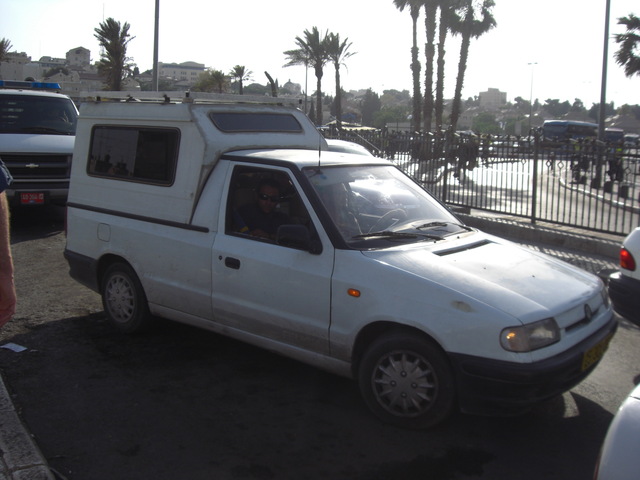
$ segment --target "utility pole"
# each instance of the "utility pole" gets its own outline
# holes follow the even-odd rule
[[[155,14],[154,37],[154,44],[153,65],[152,90],[157,92],[159,88],[158,75],[159,75],[158,68],[158,49],[159,27],[159,0],[155,0]]]
[[[609,23],[610,23],[610,0],[606,0],[605,28],[604,31],[603,62],[602,68],[601,91],[598,128],[598,138],[600,141],[604,141],[605,125],[606,88],[607,67],[608,59]]]
[[[602,173],[604,162],[604,151],[605,131],[605,118],[606,96],[606,85],[608,54],[608,44],[610,16],[610,0],[606,0],[605,26],[604,31],[603,60],[602,71],[600,104],[599,108],[598,135],[599,144],[597,150],[597,162],[595,175],[591,182],[591,188],[601,188],[602,184]]]

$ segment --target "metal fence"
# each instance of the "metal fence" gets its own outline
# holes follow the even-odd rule
[[[369,148],[375,155],[389,158],[448,205],[488,211],[507,215],[527,218],[533,223],[541,221],[624,236],[640,224],[640,147],[620,144],[606,144],[589,139],[566,142],[545,142],[538,133],[530,137],[498,136],[449,135],[445,132],[421,136],[399,133],[343,131],[328,133],[328,137],[357,142]]]

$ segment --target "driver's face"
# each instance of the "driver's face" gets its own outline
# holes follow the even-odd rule
[[[271,213],[277,204],[279,200],[279,190],[273,187],[267,185],[263,185],[258,193],[258,206],[262,212],[266,214]]]

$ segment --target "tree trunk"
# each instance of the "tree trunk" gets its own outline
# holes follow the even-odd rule
[[[446,19],[445,12],[441,10],[439,29],[439,40],[438,47],[437,70],[436,92],[435,107],[435,129],[438,131],[442,129],[443,123],[444,101],[444,82],[445,60],[445,43],[448,30]]]
[[[425,46],[426,65],[425,70],[425,90],[423,116],[424,124],[423,129],[425,133],[431,130],[432,117],[434,104],[433,87],[433,71],[435,52],[434,44],[436,25],[436,16],[437,8],[434,2],[429,2],[425,8],[425,12],[426,16],[425,21],[427,42]]]
[[[272,97],[277,97],[277,90],[276,85],[273,79],[270,74],[266,71],[264,72],[267,77],[270,84],[272,93]]]
[[[322,79],[322,70],[318,71],[316,68],[317,85],[316,98],[316,126],[321,126],[323,121],[322,102],[322,93],[321,89]]]
[[[461,109],[461,97],[469,49],[471,36],[470,32],[467,31],[462,34],[462,40],[460,52],[460,56],[458,68],[458,72],[450,122],[451,127],[454,132],[457,130],[457,125]]]
[[[413,129],[416,133],[421,131],[421,121],[422,115],[421,111],[422,107],[422,100],[420,80],[421,65],[418,58],[419,54],[419,50],[417,46],[417,17],[413,19],[413,46],[411,50],[412,63],[411,67],[413,78]]]
[[[342,121],[341,116],[342,118],[341,97],[341,90],[339,68],[336,64],[335,72],[336,94],[335,99],[336,121],[337,128],[340,129],[342,128]]]

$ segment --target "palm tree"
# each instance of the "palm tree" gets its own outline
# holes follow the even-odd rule
[[[295,41],[299,48],[294,50],[284,51],[289,60],[285,67],[296,65],[310,65],[314,68],[314,72],[317,80],[316,97],[316,117],[315,121],[316,125],[321,125],[323,120],[322,109],[322,79],[324,66],[329,59],[326,50],[326,32],[322,38],[317,27],[313,27],[311,31],[307,30],[304,31],[304,38],[300,37],[296,37]]]
[[[239,87],[239,94],[243,96],[243,82],[251,79],[252,72],[247,70],[245,66],[236,65],[230,72],[229,75],[231,77],[237,79]]]
[[[129,31],[130,25],[126,21],[123,26],[112,18],[107,18],[104,22],[100,23],[99,27],[94,29],[96,37],[104,51],[101,55],[101,59],[98,64],[98,70],[106,79],[106,89],[113,91],[120,91],[122,86],[122,82],[131,72],[134,65],[129,62],[126,53],[128,43],[135,38],[130,36]]]
[[[307,85],[308,67],[310,63],[310,58],[309,54],[305,48],[301,48],[299,49],[291,50],[283,52],[288,58],[288,62],[284,66],[304,65],[305,69],[305,77],[304,100],[304,109],[305,113],[309,115],[310,118],[312,118],[309,111],[307,109],[307,93],[308,87]]]
[[[630,16],[618,18],[618,24],[626,26],[627,31],[623,34],[617,34],[614,36],[615,40],[620,46],[615,55],[616,62],[620,65],[624,67],[626,77],[631,77],[635,74],[640,75],[640,56],[636,53],[640,47],[640,18],[632,14],[628,15]]]
[[[348,38],[343,41],[340,40],[339,34],[330,33],[326,38],[326,46],[325,46],[327,55],[334,66],[335,70],[336,94],[335,98],[336,118],[336,123],[339,130],[342,126],[341,119],[342,112],[341,105],[341,91],[342,93],[340,82],[340,66],[343,65],[345,60],[356,53],[348,51],[352,44],[348,42]]]
[[[470,42],[471,38],[477,38],[496,26],[496,22],[491,12],[491,10],[495,4],[493,0],[463,0],[461,4],[456,9],[456,14],[451,17],[450,27],[453,34],[460,34],[462,38],[456,84],[450,121],[450,126],[452,131],[456,130],[461,108],[461,97],[468,57]]]
[[[419,16],[420,10],[423,4],[422,0],[393,0],[395,5],[400,11],[404,11],[405,7],[409,7],[412,20],[412,35],[413,43],[411,51],[412,62],[411,63],[411,68],[413,79],[413,125],[415,131],[420,131],[421,127],[422,109],[422,100],[420,84],[420,77],[421,65],[418,58],[419,50],[417,43],[417,23]]]
[[[2,38],[1,40],[0,38],[0,65],[2,62],[7,56],[12,46],[11,42],[7,39],[6,38]]]

